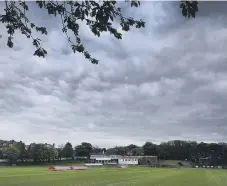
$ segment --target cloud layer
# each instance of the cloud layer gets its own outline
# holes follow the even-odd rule
[[[130,143],[141,144],[148,140],[157,143],[165,140],[180,139],[204,141],[226,141],[227,83],[227,55],[226,51],[227,45],[227,28],[223,6],[227,2],[217,3],[201,3],[200,10],[196,19],[186,19],[182,17],[178,4],[174,3],[143,2],[138,9],[125,9],[125,13],[139,18],[143,18],[146,22],[146,28],[139,30],[133,29],[129,32],[123,34],[123,40],[117,40],[107,34],[97,38],[83,25],[81,25],[81,35],[88,50],[101,62],[97,65],[92,65],[80,55],[72,53],[65,37],[61,32],[60,26],[50,18],[46,21],[36,20],[41,24],[48,26],[49,32],[48,37],[44,37],[44,45],[48,51],[48,56],[44,59],[33,56],[34,49],[30,41],[18,34],[15,38],[16,44],[13,50],[8,48],[5,43],[7,38],[3,35],[0,44],[0,122],[0,136],[4,139],[11,139],[22,140],[28,143],[39,141],[60,144],[70,141],[75,145],[83,141],[87,141],[100,146],[126,145]]]

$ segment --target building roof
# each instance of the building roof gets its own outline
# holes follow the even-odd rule
[[[137,159],[142,158],[157,158],[157,156],[128,156],[114,155],[108,155],[100,154],[102,155],[98,154],[94,155],[94,154],[90,156],[90,159],[98,159],[102,160],[100,159],[104,160],[109,159],[113,159],[128,158],[128,159],[135,158],[133,159],[139,158]]]
[[[106,158],[117,159],[123,157],[119,155],[106,155],[100,154],[102,155],[98,154],[95,154],[97,155],[91,155],[90,157],[91,159],[102,158]]]

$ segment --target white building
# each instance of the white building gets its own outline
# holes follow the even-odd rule
[[[118,159],[122,156],[114,155],[91,155],[90,158],[90,160],[97,163],[110,164],[116,164],[118,163]]]
[[[134,157],[128,156],[112,155],[91,155],[90,158],[91,161],[93,162],[107,164],[114,164],[131,165],[137,165],[138,163],[138,159],[140,158],[133,156]]]

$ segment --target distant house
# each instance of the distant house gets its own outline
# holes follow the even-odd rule
[[[25,149],[28,150],[29,145],[25,145]]]
[[[55,146],[55,144],[52,145],[50,144],[45,143],[44,145],[48,148],[54,148]],[[33,147],[36,143],[32,143],[29,145],[25,145],[25,149],[28,150],[29,146]],[[40,142],[39,144],[41,144]]]
[[[91,155],[90,158],[91,162],[96,163],[111,164],[116,164],[118,163],[118,159],[119,159],[123,156],[117,155],[107,155],[101,154],[97,154],[95,155]]]
[[[17,142],[13,140],[8,141],[2,140],[0,140],[0,149],[3,149],[7,147],[11,147],[17,144],[19,142]]]
[[[55,144],[49,144],[45,143],[44,145],[49,148],[54,148],[55,146]]]
[[[13,140],[8,141],[2,140],[0,140],[0,150],[1,150],[8,147],[12,147],[17,144],[20,143]],[[44,145],[48,148],[54,148],[55,146],[55,144],[49,144],[45,143]],[[29,147],[30,146],[32,146],[36,143],[32,143],[29,145],[25,145],[25,146],[26,151]]]

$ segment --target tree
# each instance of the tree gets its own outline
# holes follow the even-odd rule
[[[0,159],[3,159],[3,151],[4,150],[0,149]]]
[[[126,154],[126,148],[124,147],[115,147],[117,150],[117,155],[125,156]]]
[[[36,152],[36,144],[35,143],[31,143],[28,147],[28,149],[27,150],[29,159],[33,159],[33,160],[35,163],[37,158],[35,157],[37,157]]]
[[[7,158],[10,163],[13,164],[11,163],[16,163],[17,160],[20,154],[19,150],[15,147],[14,146],[12,147],[8,147],[3,150],[3,157]]]
[[[76,156],[82,157],[86,157],[85,156],[89,158],[92,151],[92,149],[93,149],[91,144],[86,142],[82,142],[81,145],[76,146],[75,148]]]
[[[106,154],[109,155],[118,155],[118,149],[116,148],[109,148],[108,150],[107,148]]]
[[[143,145],[144,155],[152,155],[150,156],[155,155],[157,154],[156,145],[150,142],[147,142]]]
[[[80,22],[84,22],[89,28],[93,34],[99,37],[102,32],[108,32],[118,39],[122,39],[122,34],[113,26],[113,22],[120,21],[120,25],[123,31],[129,31],[131,26],[135,26],[136,28],[140,28],[145,26],[145,22],[142,20],[135,20],[130,17],[125,17],[122,13],[121,9],[118,5],[117,1],[103,1],[105,2],[87,1],[82,2],[78,1],[66,1],[62,2],[54,1],[36,1],[36,5],[44,11],[47,11],[49,15],[53,15],[61,20],[62,26],[62,31],[66,36],[72,48],[73,52],[78,52],[83,54],[86,59],[90,60],[91,63],[95,64],[99,63],[97,59],[91,57],[89,53],[85,48],[81,40],[79,33],[80,26]],[[42,47],[40,43],[41,39],[33,37],[33,31],[35,30],[43,34],[47,35],[47,29],[44,27],[38,27],[35,23],[31,22],[27,16],[27,13],[30,9],[28,5],[25,1],[19,1],[18,3],[14,1],[5,1],[5,14],[2,14],[0,21],[6,25],[6,28],[9,35],[7,44],[11,49],[14,45],[13,40],[13,36],[16,30],[18,30],[29,39],[32,39],[33,44],[36,48],[34,55],[41,57],[45,57],[47,51]],[[140,2],[134,1],[127,1],[127,3],[131,3],[131,7],[138,7],[140,4]],[[74,34],[74,39],[69,35]]]
[[[45,161],[49,159],[49,153],[48,148],[44,145],[46,144],[41,144],[41,143],[39,144],[33,143],[29,145],[28,150],[29,157],[35,162]]]
[[[135,147],[137,148],[133,148],[132,151],[132,155],[135,156],[143,156],[144,154],[144,149],[140,147]]]
[[[63,156],[63,148],[58,148],[56,149],[57,151],[57,159],[60,159],[60,161]]]
[[[92,149],[91,153],[94,154],[101,154],[103,151],[103,149],[98,147],[97,145],[95,146],[93,146]]]
[[[131,144],[126,147],[129,151],[134,150],[132,149],[139,147],[133,144]]]
[[[145,27],[145,22],[142,20],[136,20],[130,17],[123,15],[119,2],[115,1],[105,1],[101,2],[91,1],[66,1],[62,2],[54,1],[36,1],[37,6],[44,11],[47,11],[49,15],[53,15],[61,21],[62,25],[62,31],[66,36],[74,53],[77,52],[82,53],[86,59],[90,60],[91,63],[98,64],[98,60],[92,57],[88,51],[85,48],[79,34],[80,27],[80,23],[84,21],[94,35],[99,37],[104,32],[108,32],[116,38],[118,39],[122,39],[122,33],[115,28],[119,27],[112,24],[120,24],[121,29],[124,31],[129,31],[131,27],[141,28]],[[0,20],[6,27],[8,35],[8,40],[7,44],[11,49],[14,45],[13,40],[13,36],[16,30],[20,31],[23,36],[24,34],[27,38],[31,39],[33,44],[36,48],[34,55],[41,57],[45,57],[47,51],[42,47],[40,38],[35,38],[32,32],[36,31],[46,35],[49,33],[46,28],[42,26],[38,26],[27,17],[27,12],[31,9],[25,1],[19,0],[18,2],[12,1],[5,1],[5,13],[0,15]],[[182,15],[189,18],[194,17],[198,9],[198,2],[194,1],[181,1],[180,6],[182,10]],[[130,3],[131,7],[140,7],[140,1],[133,1],[125,0],[126,3]],[[75,37],[72,39],[71,34]]]
[[[49,163],[52,159],[53,162],[58,156],[58,152],[57,149],[56,149],[53,147],[49,147],[48,150],[48,159]]]
[[[89,153],[88,149],[86,149],[83,145],[79,145],[75,147],[75,153],[77,157],[89,157]]]
[[[16,145],[16,147],[19,151],[19,157],[18,158],[22,160],[22,161],[26,158],[27,154],[25,147],[25,144],[21,141],[17,143],[16,143],[15,147]]]
[[[92,145],[90,143],[86,142],[82,142],[81,144],[86,150],[87,148],[88,154],[89,157],[92,151]]]
[[[107,150],[105,149],[107,148],[102,148],[102,153],[104,153],[105,154]]]
[[[39,156],[40,154],[39,160],[42,161],[48,161],[46,160],[50,161],[51,155],[50,156],[49,151],[48,146],[47,148],[44,144],[40,144],[39,147]]]
[[[71,143],[67,142],[64,147],[62,151],[63,157],[68,158],[74,158],[74,153],[73,148]]]
[[[190,161],[195,165],[210,165],[212,166],[227,165],[227,143],[203,143],[205,142],[198,143],[194,141],[173,140],[171,141],[163,142],[159,145],[156,145],[151,142],[147,142],[141,147],[132,144],[127,146],[123,146],[106,149],[106,154],[111,155],[128,155],[137,156],[146,155],[150,156],[157,155],[160,160],[164,159],[175,160],[184,160],[186,159]],[[24,159],[27,162],[29,162],[31,158],[35,162],[51,161],[55,159],[55,158],[60,159],[63,157],[71,158],[73,155],[73,151],[72,146],[69,142],[65,145],[60,148],[56,149],[53,147],[40,143],[38,144],[34,143],[30,144],[28,148],[25,153]],[[13,140],[7,141],[0,140],[1,145],[0,152],[0,159],[8,159],[10,163],[15,163],[19,159],[21,159],[21,154],[24,150],[24,142],[17,142]],[[105,148],[100,148],[96,146],[93,147],[90,143],[84,142],[80,145],[76,146],[75,150],[77,156],[85,156],[89,158],[90,153],[102,153]],[[148,161],[152,162],[152,158],[144,160],[138,163],[142,164]]]
[[[158,153],[159,160],[160,159],[164,159],[164,160],[168,159],[169,155],[168,148],[168,146],[166,146],[166,143],[161,143],[158,147],[157,149]]]
[[[120,155],[124,156],[127,155],[127,147],[117,146],[116,147],[107,149],[106,152],[107,155]]]

